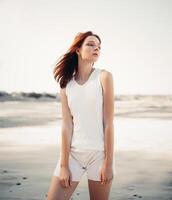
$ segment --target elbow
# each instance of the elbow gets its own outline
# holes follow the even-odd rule
[[[113,120],[107,120],[109,121],[104,121],[103,123],[104,129],[113,129],[114,127]]]
[[[72,137],[73,129],[71,128],[62,128],[61,132],[62,136],[66,137],[65,136],[68,138],[71,138]]]
[[[66,149],[70,149],[72,138],[72,130],[68,129],[62,129],[61,134],[61,142],[62,148]]]
[[[62,134],[68,134],[66,135],[72,134],[73,130],[73,124],[71,123],[67,123],[63,121],[62,122],[61,130]]]
[[[67,143],[70,143],[72,138],[73,132],[73,126],[71,125],[65,125],[63,124],[61,128],[61,135],[64,141],[65,140],[69,142]]]

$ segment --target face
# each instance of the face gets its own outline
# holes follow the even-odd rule
[[[83,59],[89,60],[95,62],[98,58],[100,54],[101,45],[100,42],[96,36],[88,36],[84,41],[81,47],[80,49],[79,47],[77,54],[78,52],[78,56],[79,56]]]

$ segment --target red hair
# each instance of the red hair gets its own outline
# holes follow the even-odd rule
[[[88,31],[83,33],[80,32],[76,35],[72,44],[66,53],[59,58],[60,59],[55,65],[55,67],[53,71],[54,77],[60,85],[60,88],[64,88],[74,75],[77,73],[78,69],[78,56],[76,52],[77,48],[80,48],[87,36],[94,36],[98,38],[101,44],[101,40],[99,36],[95,34],[91,31]]]

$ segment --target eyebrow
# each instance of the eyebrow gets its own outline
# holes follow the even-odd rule
[[[96,42],[91,40],[89,41],[87,42]],[[97,43],[100,45],[102,43]]]

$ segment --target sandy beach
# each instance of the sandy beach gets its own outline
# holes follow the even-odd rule
[[[171,112],[170,101],[168,101],[168,109],[159,106],[161,104],[155,106],[151,101],[135,101],[117,102],[116,111],[117,115],[114,119],[115,131],[115,142],[114,165],[116,172],[113,182],[110,195],[110,199],[120,200],[131,199],[158,200],[168,200],[172,199],[172,134]],[[46,198],[52,174],[59,157],[60,133],[60,116],[59,103],[55,102],[0,102],[0,112],[1,116],[0,121],[0,200],[42,200]],[[71,199],[89,200],[87,178],[85,174],[81,180]],[[149,109],[151,105],[156,112]],[[141,110],[140,105],[144,105]]]
[[[104,127],[113,127],[107,123],[107,114],[102,111],[112,112],[112,101],[114,101],[114,131],[113,180],[108,200],[172,200],[172,55],[172,0],[102,0],[96,1],[20,0],[0,0],[0,150],[0,200],[47,200],[49,189],[55,170],[59,163],[61,143],[62,107],[61,102],[64,98],[72,114],[75,133],[73,142],[74,146],[87,147],[87,137],[91,147],[102,147],[102,122]],[[85,172],[74,192],[69,200],[90,200],[87,175],[87,167],[84,163]],[[91,164],[95,164],[91,154],[85,156]],[[89,176],[95,175],[94,171],[90,170]],[[106,104],[108,109],[102,109]],[[71,166],[76,163],[72,161]]]

